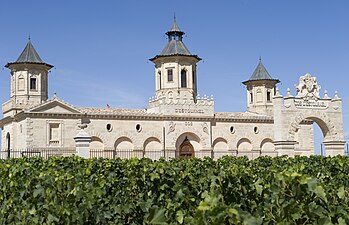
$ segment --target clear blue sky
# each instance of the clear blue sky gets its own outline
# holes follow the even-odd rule
[[[55,1],[39,0],[25,1],[12,0],[0,2],[0,65],[16,60],[26,44],[29,34],[35,48],[46,62],[55,65],[49,77],[49,87],[50,97],[55,90],[60,98],[76,106],[105,107],[107,103],[113,107],[138,108],[145,108],[149,97],[154,95],[154,65],[147,60],[160,52],[167,42],[164,33],[171,27],[174,11],[179,25],[186,34],[184,41],[189,50],[204,59],[198,65],[198,87],[200,94],[215,95],[215,111],[246,111],[245,89],[241,82],[249,78],[256,66],[260,57],[271,75],[281,80],[280,90],[284,95],[288,86],[294,92],[294,86],[298,81],[299,76],[308,72],[317,77],[323,91],[328,90],[331,97],[336,89],[343,99],[344,117],[344,127],[348,141],[349,121],[348,103],[349,99],[348,77],[349,49],[349,1],[301,0],[286,1],[280,0],[263,0],[189,1],[185,0],[169,1],[160,0],[144,1],[135,0],[105,1],[60,0]],[[0,71],[0,103],[9,100],[10,75],[6,68]]]

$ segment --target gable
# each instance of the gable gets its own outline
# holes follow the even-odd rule
[[[68,114],[71,113],[71,114],[80,113],[78,110],[71,106],[57,101],[52,101],[54,102],[45,103],[30,110],[28,111],[31,112],[50,113]]]

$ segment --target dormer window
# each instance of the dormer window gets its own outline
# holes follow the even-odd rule
[[[172,82],[173,80],[173,69],[167,69],[167,72],[168,82]]]
[[[30,78],[30,90],[37,90],[37,86],[35,85],[37,85],[36,78]]]

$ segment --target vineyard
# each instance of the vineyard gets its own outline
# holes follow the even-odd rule
[[[349,224],[349,157],[323,157],[319,156],[290,158],[284,157],[262,157],[252,160],[242,157],[230,157],[226,156],[216,161],[209,158],[201,159],[178,159],[153,161],[147,158],[126,160],[116,159],[84,159],[77,157],[52,157],[47,160],[37,157],[0,160],[0,224],[149,224]]]

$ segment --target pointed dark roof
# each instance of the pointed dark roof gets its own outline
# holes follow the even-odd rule
[[[35,49],[32,44],[30,40],[29,40],[23,51],[16,61],[17,62],[27,62],[40,63],[44,63]]]
[[[7,67],[14,64],[40,64],[45,65],[51,68],[53,67],[53,66],[44,62],[41,58],[37,52],[29,39],[28,43],[27,44],[22,52],[16,61],[16,62],[9,63],[4,67]]]
[[[169,55],[191,55],[191,54],[188,49],[184,44],[182,41],[176,40],[170,40],[162,51],[160,55],[164,56]]]
[[[273,79],[264,66],[261,61],[261,59],[260,59],[258,64],[252,75],[249,80],[242,82],[245,84],[252,81],[264,80],[277,81],[275,82],[279,83],[279,80],[275,79]]]
[[[174,17],[174,21],[170,30],[170,31],[175,32],[181,32],[180,28],[179,27],[176,22],[176,17]]]
[[[165,47],[160,54],[155,56],[154,58],[150,59],[151,61],[160,57],[175,56],[190,56],[194,57],[198,60],[202,60],[196,55],[192,55],[188,49],[185,45],[182,40],[183,36],[185,33],[181,31],[176,21],[176,19],[174,16],[174,21],[171,27],[171,28],[166,34],[168,37],[168,42]]]

